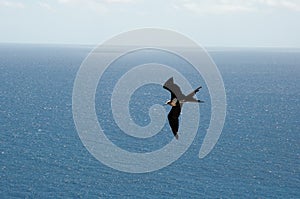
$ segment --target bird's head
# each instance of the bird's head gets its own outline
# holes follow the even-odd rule
[[[165,105],[176,106],[177,100],[175,97],[173,100],[169,100],[165,102]]]

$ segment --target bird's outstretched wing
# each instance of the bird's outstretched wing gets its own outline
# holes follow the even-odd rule
[[[163,88],[167,90],[171,93],[171,100],[174,100],[172,99],[177,98],[179,101],[184,99],[185,97],[185,96],[182,92],[180,88],[177,84],[174,83],[173,77],[170,78],[164,83]]]
[[[203,87],[201,86],[200,86],[186,96],[184,100],[187,102],[199,102],[200,103],[205,101],[198,100],[194,98],[194,95]]]
[[[178,139],[178,135],[179,123],[179,118],[181,110],[181,107],[179,106],[173,106],[171,110],[168,115],[168,118],[169,124],[173,133],[176,138],[177,139]]]

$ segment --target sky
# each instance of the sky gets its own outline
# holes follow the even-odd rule
[[[209,47],[277,47],[300,48],[300,0],[28,0],[24,1],[18,0],[0,0],[0,43],[80,44],[87,44],[96,45],[122,32],[140,28],[150,27],[170,29],[186,35],[201,45]]]

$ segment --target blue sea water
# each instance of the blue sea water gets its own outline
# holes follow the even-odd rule
[[[91,49],[87,46],[22,45],[8,44],[0,44],[0,198],[11,198],[15,197],[26,198],[69,197],[74,198],[83,197],[162,198],[187,197],[200,198],[300,198],[300,49],[210,49],[210,54],[220,70],[225,86],[227,98],[227,115],[224,129],[218,142],[210,154],[203,159],[197,157],[210,120],[210,100],[206,85],[200,77],[196,76],[193,70],[187,66],[182,72],[195,87],[200,83],[204,87],[197,96],[207,102],[201,106],[200,126],[194,141],[186,153],[172,164],[160,170],[148,173],[135,174],[118,171],[104,165],[93,157],[82,144],[75,127],[72,114],[72,96],[73,84],[80,65]],[[135,139],[122,133],[111,118],[109,95],[114,84],[127,67],[152,60],[176,67],[186,64],[170,55],[147,51],[138,55],[139,59],[133,56],[120,60],[124,68],[112,68],[106,72],[105,87],[97,87],[96,106],[103,106],[97,112],[99,122],[103,127],[107,136],[117,145],[129,151],[146,152],[161,148],[173,138],[167,123],[161,133],[149,139]],[[135,122],[143,126],[150,122],[146,104],[164,102],[170,95],[158,85],[148,85],[137,90],[133,96],[130,111]]]

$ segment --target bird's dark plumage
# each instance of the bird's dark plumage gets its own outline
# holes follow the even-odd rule
[[[179,135],[176,134],[178,133],[179,125],[179,118],[181,111],[181,107],[179,106],[173,106],[171,109],[171,110],[168,115],[168,118],[169,124],[173,133],[175,137]]]
[[[204,102],[194,98],[194,95],[203,87],[199,87],[189,94],[185,96],[178,85],[174,83],[173,77],[171,77],[164,83],[163,88],[167,90],[171,93],[171,99],[166,103],[172,106],[171,110],[168,115],[168,118],[169,124],[175,137],[178,139],[179,119],[179,118],[181,111],[181,107],[184,102]]]

